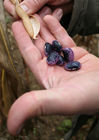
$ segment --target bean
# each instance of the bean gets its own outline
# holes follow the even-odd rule
[[[65,61],[68,62],[75,60],[74,59],[74,54],[71,48],[63,48],[62,50],[64,57]]]
[[[53,52],[48,56],[47,61],[47,63],[50,65],[54,65],[58,62],[59,58],[59,54],[57,52]]]
[[[65,70],[71,71],[75,71],[80,69],[81,67],[81,66],[80,62],[76,61],[72,61],[70,62],[69,62],[64,66]]]
[[[52,42],[53,50],[59,53],[61,52],[62,48],[61,44],[56,40],[55,40]]]
[[[60,66],[64,65],[65,64],[64,57],[60,55],[59,54],[59,59],[57,63],[56,64]]]
[[[45,43],[45,50],[44,51],[46,56],[49,56],[53,50],[52,49],[52,45],[49,43]]]

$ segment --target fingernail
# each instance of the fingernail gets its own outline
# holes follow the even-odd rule
[[[41,15],[39,16],[43,18],[45,16],[52,13],[51,9],[49,7],[45,7],[40,11],[39,15]]]
[[[20,133],[24,126],[24,124],[17,130],[16,135],[18,135]]]
[[[57,9],[57,16],[62,17],[63,13],[62,9]]]
[[[45,7],[42,11],[44,15],[51,13],[51,9],[49,7]]]
[[[19,6],[26,12],[28,11],[28,7],[27,6],[22,4],[22,5]]]
[[[63,13],[62,9],[57,9],[55,12],[56,15],[55,16],[59,19],[61,19],[63,15]]]

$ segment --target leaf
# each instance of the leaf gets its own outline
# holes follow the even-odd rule
[[[59,126],[58,128],[57,126],[57,130],[62,131],[65,129]]]
[[[6,17],[5,20],[7,24],[10,23],[11,19],[8,17]]]
[[[64,120],[61,124],[61,126],[65,128],[65,127],[70,128],[72,127],[72,121],[68,119]]]

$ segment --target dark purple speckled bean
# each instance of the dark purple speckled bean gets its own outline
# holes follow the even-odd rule
[[[81,66],[80,62],[76,61],[72,61],[70,62],[69,62],[64,66],[65,70],[70,71],[75,71],[80,69],[81,67]]]
[[[52,51],[52,45],[49,43],[45,43],[45,48],[44,52],[46,56],[49,56]]]
[[[47,61],[47,63],[50,65],[54,65],[58,62],[59,58],[59,54],[57,52],[53,52],[48,56]]]
[[[62,48],[61,44],[56,40],[55,40],[52,42],[53,50],[59,53],[61,52]]]
[[[65,64],[64,57],[60,55],[59,54],[59,59],[57,63],[57,65],[62,66]]]
[[[74,59],[74,54],[71,48],[63,48],[62,50],[64,57],[65,61],[68,62],[75,60]]]

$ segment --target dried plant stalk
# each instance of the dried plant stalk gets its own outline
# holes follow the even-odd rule
[[[2,99],[2,104],[3,104],[1,109],[3,114],[3,115],[7,117],[9,109],[11,105],[14,101],[16,98],[16,91],[15,91],[18,85],[17,85],[16,81],[13,76],[9,75],[4,68],[3,70],[2,68],[1,79],[1,85]],[[12,84],[13,82],[13,86],[11,86]]]
[[[8,55],[8,57],[12,66],[13,70],[15,72],[17,79],[19,77],[14,66],[13,61],[10,54],[7,43],[3,29],[2,25],[1,24],[0,22],[0,34],[1,38],[3,41],[4,46],[6,51]]]
[[[18,94],[22,94],[23,88],[22,89],[22,84],[19,75],[16,70],[14,62],[12,58],[11,53],[9,50],[8,43],[5,32],[4,31],[1,22],[0,25],[0,85],[1,83],[0,88],[0,99],[1,97],[0,104],[0,113],[4,114],[2,115],[6,117],[7,117],[8,112],[11,105],[15,100],[18,96]],[[20,91],[22,92],[18,92],[18,89],[22,90]]]

